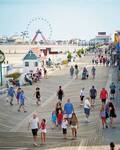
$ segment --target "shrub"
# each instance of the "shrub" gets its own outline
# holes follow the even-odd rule
[[[81,51],[80,48],[77,52],[78,57],[81,57]]]
[[[80,50],[82,55],[83,53],[84,55],[84,49],[82,48]]]
[[[12,73],[8,75],[6,75],[6,78],[12,78],[16,80],[17,79],[20,77],[21,73],[17,72],[13,73]]]
[[[63,65],[68,64],[68,60],[63,60],[62,63]]]
[[[71,61],[72,56],[71,52],[68,51],[67,57],[69,62],[70,61]]]

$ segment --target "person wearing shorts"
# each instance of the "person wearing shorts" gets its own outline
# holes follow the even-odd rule
[[[74,113],[74,108],[72,102],[71,104],[69,97],[66,104],[65,102],[64,108],[64,112],[67,116],[68,117],[68,121],[69,123],[72,116],[73,111]]]
[[[28,129],[29,129],[31,125],[31,129],[33,137],[33,141],[34,141],[33,145],[36,146],[37,146],[37,135],[39,124],[39,120],[36,114],[34,112],[32,119],[31,118],[29,122]]]
[[[75,113],[74,114],[73,112],[72,117],[70,121],[71,128],[72,134],[72,139],[75,139],[77,136],[78,122],[78,121],[77,117]]]
[[[80,105],[83,105],[84,95],[85,95],[84,92],[84,88],[82,88],[80,92]]]
[[[41,88],[37,87],[35,93],[34,92],[33,96],[36,95],[36,102],[37,106],[39,106],[41,102],[41,101],[40,97],[41,99],[40,89]]]
[[[25,95],[23,90],[22,90],[19,97],[19,107],[18,112],[22,111],[21,110],[21,107],[26,114],[27,111],[25,109],[24,105],[25,101]]]
[[[91,105],[90,102],[90,98],[89,97],[85,99],[84,104],[84,112],[86,117],[86,121],[88,124],[89,121],[88,120],[90,113],[90,109]]]
[[[42,144],[45,144],[46,140],[46,132],[47,134],[46,125],[46,120],[44,119],[43,118],[41,124],[40,122],[41,135],[41,140]]]
[[[91,105],[93,108],[95,104],[95,100],[97,95],[97,91],[93,85],[92,87],[89,92],[89,93],[91,100]]]

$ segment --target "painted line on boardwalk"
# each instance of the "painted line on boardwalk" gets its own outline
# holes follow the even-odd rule
[[[22,125],[22,124],[30,119],[31,116],[32,118],[33,113],[35,113],[39,111],[40,107],[38,107],[38,108],[25,118],[20,122],[17,126],[10,130],[10,132],[16,132]],[[56,93],[54,94],[47,100],[41,105],[42,108],[47,105],[56,97]],[[71,79],[70,81],[63,86],[63,89],[67,88],[73,81],[75,79]]]
[[[0,123],[0,126],[7,127],[5,128],[10,128],[10,126],[8,126],[2,123]]]
[[[40,107],[39,107],[31,113],[20,122],[17,126],[10,130],[10,132],[14,132],[18,131],[18,129],[23,125],[21,124],[25,124],[23,123],[27,121],[32,117],[33,113],[39,112]],[[55,94],[54,94],[41,105],[41,109],[42,108],[47,105],[55,98],[56,98],[56,91]],[[63,89],[67,88],[75,79],[71,79],[71,80],[67,82],[69,83],[66,83],[63,87]],[[90,67],[94,65],[88,65],[85,67]]]

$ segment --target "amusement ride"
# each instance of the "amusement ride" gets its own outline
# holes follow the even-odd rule
[[[28,40],[32,43],[30,44],[40,43],[49,44],[49,43],[51,39],[52,33],[52,29],[51,25],[48,20],[44,18],[36,17],[37,18],[32,18],[27,25],[26,29],[23,33],[22,31],[21,34],[24,40],[25,38],[30,39]]]

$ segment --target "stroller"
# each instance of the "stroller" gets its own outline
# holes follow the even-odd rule
[[[82,74],[82,80],[88,79],[89,76],[88,71],[83,71]]]

